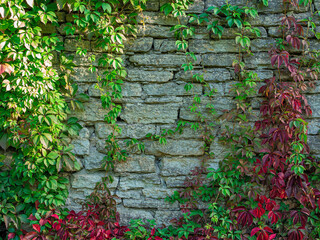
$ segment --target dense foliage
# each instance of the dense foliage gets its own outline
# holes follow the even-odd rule
[[[232,87],[236,108],[218,118],[212,104],[207,105],[210,116],[201,111],[201,96],[195,95],[190,110],[199,117],[200,122],[179,121],[176,129],[163,131],[161,135],[150,135],[145,136],[165,144],[167,136],[188,127],[201,130],[207,159],[214,157],[208,148],[215,138],[214,130],[217,126],[225,129],[220,139],[230,150],[218,169],[206,169],[206,158],[202,167],[194,170],[185,182],[186,188],[166,199],[171,202],[179,201],[183,214],[182,218],[173,220],[173,225],[156,229],[154,221],[146,224],[139,220],[133,221],[130,227],[119,226],[119,220],[114,201],[108,192],[106,183],[113,178],[106,177],[84,206],[84,211],[79,213],[54,210],[46,212],[62,205],[67,195],[66,187],[67,181],[58,173],[64,168],[78,168],[67,139],[69,135],[75,134],[80,127],[74,118],[65,121],[69,109],[65,96],[69,96],[73,102],[84,96],[76,96],[76,89],[68,79],[72,69],[72,63],[62,55],[61,75],[52,66],[53,52],[63,50],[56,36],[42,36],[39,23],[56,22],[55,9],[68,6],[71,11],[84,15],[74,15],[74,24],[68,24],[65,30],[67,34],[79,33],[80,38],[84,36],[96,41],[97,45],[107,52],[98,62],[105,70],[103,79],[97,73],[98,87],[102,92],[102,106],[109,110],[104,120],[113,125],[114,130],[106,140],[107,155],[105,163],[105,170],[112,169],[116,161],[126,160],[126,151],[120,148],[114,133],[122,131],[116,122],[122,108],[113,101],[121,96],[121,83],[126,74],[121,57],[124,48],[123,41],[129,36],[135,36],[135,12],[143,9],[145,2],[125,1],[100,2],[60,1],[55,4],[37,4],[30,0],[18,2],[8,0],[1,3],[1,61],[0,76],[2,80],[1,97],[1,147],[14,150],[13,161],[1,174],[0,216],[11,232],[8,237],[17,239],[22,232],[14,230],[23,221],[31,220],[34,231],[23,233],[24,239],[212,239],[256,239],[260,240],[277,239],[315,239],[320,237],[319,209],[320,205],[320,193],[317,189],[319,162],[315,157],[309,155],[307,140],[308,127],[304,116],[310,116],[312,112],[303,93],[310,87],[320,72],[319,51],[311,51],[308,39],[311,32],[318,37],[313,20],[320,13],[312,11],[311,0],[285,0],[280,28],[283,36],[269,52],[271,64],[278,73],[262,85],[258,93],[265,98],[260,107],[260,119],[253,124],[248,120],[254,116],[251,99],[256,96],[256,85],[260,80],[257,73],[247,68],[243,59],[253,54],[250,50],[252,36],[260,37],[259,29],[249,24],[249,19],[257,17],[258,11],[248,3],[244,6],[233,6],[227,3],[219,7],[210,7],[201,15],[191,14],[188,25],[179,24],[171,28],[177,38],[177,49],[186,51],[187,61],[182,68],[191,74],[193,80],[185,85],[186,91],[192,91],[194,82],[200,82],[207,88],[204,98],[213,99],[215,91],[204,80],[202,75],[193,73],[193,63],[197,57],[189,51],[187,39],[195,35],[194,24],[206,23],[209,31],[221,37],[226,27],[235,27],[239,30],[235,39],[239,53],[232,66],[238,81]],[[186,11],[192,2],[187,0],[179,0],[162,5],[161,10],[178,18],[186,15]],[[297,8],[310,5],[311,18],[299,20],[287,14],[288,8]],[[143,145],[133,138],[127,146],[137,144],[139,150],[143,151]],[[84,56],[87,50],[79,48],[76,53]],[[200,208],[202,202],[207,204],[207,208]],[[98,68],[91,66],[91,71],[96,72]],[[95,62],[95,57],[91,55],[90,60]],[[268,1],[263,1],[263,5],[268,5]],[[295,49],[295,55],[289,54]]]
[[[78,168],[80,167],[74,160],[74,156],[71,152],[72,148],[69,144],[68,137],[72,135],[76,135],[81,126],[77,123],[77,119],[71,118],[67,121],[67,115],[69,108],[63,95],[73,91],[66,71],[59,75],[56,69],[51,66],[54,58],[54,51],[61,51],[61,43],[56,35],[42,37],[39,23],[56,22],[56,15],[43,3],[33,7],[33,1],[2,1],[0,6],[1,20],[1,65],[0,76],[1,80],[0,97],[1,108],[0,113],[0,126],[1,148],[12,151],[12,161],[5,161],[0,163],[4,171],[0,171],[0,220],[5,222],[6,226],[18,228],[21,222],[25,222],[28,216],[32,213],[40,214],[59,206],[63,206],[68,195],[67,186],[68,180],[58,174],[63,169]],[[71,67],[69,60],[62,56],[62,63],[67,67]]]

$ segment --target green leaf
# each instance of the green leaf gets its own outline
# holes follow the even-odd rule
[[[26,1],[29,6],[33,8],[34,4],[34,0],[26,0]]]
[[[55,159],[59,157],[59,154],[56,152],[53,151],[51,152],[46,156],[49,158],[54,160]]]
[[[107,13],[111,14],[112,10],[111,6],[109,5],[111,4],[106,3],[102,3],[102,7],[105,12],[107,9]]]

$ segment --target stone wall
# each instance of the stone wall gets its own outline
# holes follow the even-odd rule
[[[128,75],[123,86],[123,98],[120,103],[124,107],[118,122],[124,131],[118,136],[121,141],[131,138],[136,138],[145,142],[146,149],[144,154],[135,153],[130,155],[128,162],[117,164],[113,174],[116,181],[109,187],[119,197],[117,205],[124,223],[133,218],[154,219],[161,224],[179,213],[179,206],[166,204],[163,199],[181,187],[185,178],[189,174],[191,169],[200,165],[204,153],[202,141],[199,134],[188,128],[181,134],[171,136],[165,146],[144,138],[147,133],[159,133],[163,129],[174,128],[177,120],[200,121],[197,117],[189,111],[188,107],[192,101],[192,93],[203,95],[204,89],[202,85],[196,83],[194,90],[189,93],[184,90],[185,83],[190,80],[181,67],[185,60],[185,54],[176,50],[174,37],[169,28],[179,22],[174,18],[165,16],[158,11],[163,0],[149,0],[146,11],[139,15],[139,38],[129,41],[124,57]],[[80,209],[79,203],[87,195],[91,193],[95,185],[105,173],[101,168],[101,162],[105,155],[105,140],[112,129],[103,121],[105,112],[102,108],[99,97],[101,93],[95,88],[96,76],[88,71],[89,62],[84,58],[75,56],[76,65],[74,79],[79,85],[80,90],[90,95],[90,100],[84,104],[86,109],[82,112],[76,112],[71,115],[78,117],[83,127],[79,137],[71,141],[75,147],[74,152],[84,168],[80,171],[70,175],[70,196],[66,206],[75,209]],[[213,102],[219,115],[222,110],[233,108],[232,96],[229,92],[230,86],[235,80],[230,68],[237,51],[234,39],[236,30],[226,28],[221,40],[207,32],[206,25],[196,26],[196,36],[189,40],[189,50],[196,54],[197,60],[195,64],[196,72],[203,73],[206,81],[218,90]],[[276,74],[270,64],[267,52],[270,44],[274,43],[273,37],[279,36],[277,29],[280,20],[282,0],[269,0],[270,4],[268,8],[260,6],[260,18],[250,21],[261,30],[262,35],[260,39],[252,39],[252,51],[255,55],[244,59],[248,67],[257,71],[261,79],[267,79]],[[65,48],[69,54],[74,54],[77,46],[88,48],[89,54],[94,54],[98,57],[103,53],[88,40],[84,40],[80,43],[73,38],[65,35],[63,28],[66,22],[72,21],[72,17],[67,13],[59,13],[61,25],[58,29],[47,25],[43,30],[48,33],[56,32],[64,38]],[[320,154],[320,146],[318,134],[320,123],[320,103],[319,99],[320,89],[318,84],[316,89],[307,94],[315,115],[310,120],[310,145],[315,154]],[[189,9],[190,13],[201,13],[210,6],[223,4],[224,0],[199,0]],[[215,141],[210,148],[217,156],[207,162],[212,167],[217,167],[224,154],[224,148]],[[300,19],[308,15],[304,7],[294,14]],[[320,48],[320,42],[313,38],[311,48]],[[258,96],[252,103],[256,111],[258,111]],[[314,7],[320,11],[320,0],[315,0]],[[239,4],[240,0],[232,0],[228,2]],[[204,102],[209,100],[203,97]]]

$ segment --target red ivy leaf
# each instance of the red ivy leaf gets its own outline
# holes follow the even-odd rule
[[[37,224],[33,224],[33,226],[32,226],[34,230],[36,230],[39,234],[41,229],[40,226]]]

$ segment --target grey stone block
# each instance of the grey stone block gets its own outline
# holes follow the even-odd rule
[[[150,173],[148,174],[128,174],[125,176],[121,176],[119,190],[124,191],[138,189],[142,189],[142,191],[146,188],[156,189],[161,183],[161,181],[157,173]]]
[[[88,139],[76,139],[72,141],[72,143],[74,146],[73,153],[75,153],[77,155],[87,155],[91,152],[89,151],[90,145],[90,143]]]
[[[168,95],[177,96],[191,95],[198,94],[202,95],[202,85],[198,84],[193,84],[193,89],[187,92],[184,88],[185,84],[165,83],[163,84],[151,84],[145,85],[144,84],[143,89],[146,95],[153,96],[164,96]]]
[[[102,168],[103,160],[106,155],[99,152],[95,147],[91,147],[90,150],[90,154],[86,156],[83,158],[85,167],[88,170],[102,170]]]
[[[139,52],[146,52],[150,51],[153,45],[153,38],[149,37],[146,37],[142,38],[138,38],[133,40],[131,39],[127,41],[125,45],[125,49],[126,51]]]
[[[136,55],[129,57],[129,61],[139,66],[148,66],[169,67],[181,67],[181,65],[186,63],[190,61],[191,60],[184,55],[174,55],[170,54],[164,55],[165,54],[159,55],[154,54],[146,55],[148,54],[140,55],[136,54]],[[197,65],[199,64],[201,59],[200,56],[197,56],[197,61],[193,64]]]
[[[202,65],[210,67],[230,67],[235,59],[237,59],[237,56],[233,54],[204,54],[202,58]]]
[[[154,42],[154,50],[167,53],[170,52],[176,52],[178,51],[183,52],[183,50],[178,50],[177,46],[176,45],[176,40],[160,39],[155,39]]]
[[[191,52],[198,53],[236,53],[240,50],[238,50],[238,46],[235,44],[235,40],[216,40],[212,41],[204,40],[190,40],[189,43],[189,49]]]
[[[173,26],[179,24],[187,24],[188,20],[188,18],[183,16],[179,17],[180,19],[180,23],[177,18],[172,16],[165,16],[164,13],[154,12],[141,12],[137,17],[137,22],[140,23],[149,24],[166,25]]]
[[[107,174],[104,172],[97,172],[91,173],[87,171],[85,169],[72,175],[71,180],[71,184],[72,188],[77,189],[94,189],[96,184],[97,183],[101,181],[102,177],[103,177]],[[118,178],[114,178],[114,182],[110,184],[109,183],[109,188],[115,188],[118,184]]]
[[[155,157],[151,155],[130,155],[127,159],[126,161],[117,163],[116,162],[114,171],[117,172],[121,173],[125,172],[134,173],[153,173],[156,171],[155,164]]]
[[[144,82],[148,83],[159,82],[157,83],[167,82],[172,79],[173,79],[173,73],[168,71],[159,71],[153,70],[155,71],[149,70],[142,70],[138,68],[130,68],[127,70],[128,74],[128,75],[126,79],[127,81],[138,82]]]
[[[191,170],[192,170],[196,167],[200,167],[201,165],[201,159],[197,158],[193,158],[175,157],[163,157],[161,161],[161,166],[162,164],[161,171],[161,175],[164,176],[176,176],[185,175],[183,176],[189,175]]]
[[[83,48],[81,49],[85,49],[89,51],[91,50],[91,48],[90,41],[84,40],[79,41],[78,39],[72,39],[66,38],[64,42],[64,46],[66,51],[76,51],[78,47]]]
[[[138,31],[138,36],[141,37],[146,37],[163,38],[170,38],[174,37],[174,32],[169,30],[171,29],[171,27],[154,25],[146,24],[142,25],[138,25],[137,27]]]
[[[178,156],[199,156],[204,154],[204,150],[203,149],[204,143],[203,141],[193,140],[181,140],[167,139],[167,143],[165,144],[160,144],[159,142],[151,141],[146,141],[145,144],[145,151],[147,154],[151,154],[157,156],[167,155]]]
[[[203,75],[204,80],[207,82],[220,82],[227,81],[231,80],[231,76],[230,72],[227,69],[223,68],[214,68],[216,69],[211,69],[197,70],[193,71],[193,74],[202,75]],[[192,79],[192,74],[190,74],[189,72],[179,71],[176,76],[178,80],[187,81],[193,80]]]
[[[173,123],[177,119],[178,113],[178,105],[174,104],[160,104],[156,105],[140,104],[126,104],[123,111],[121,115],[121,118],[125,120],[126,122],[130,124],[135,123],[142,123],[146,124],[153,123]]]

